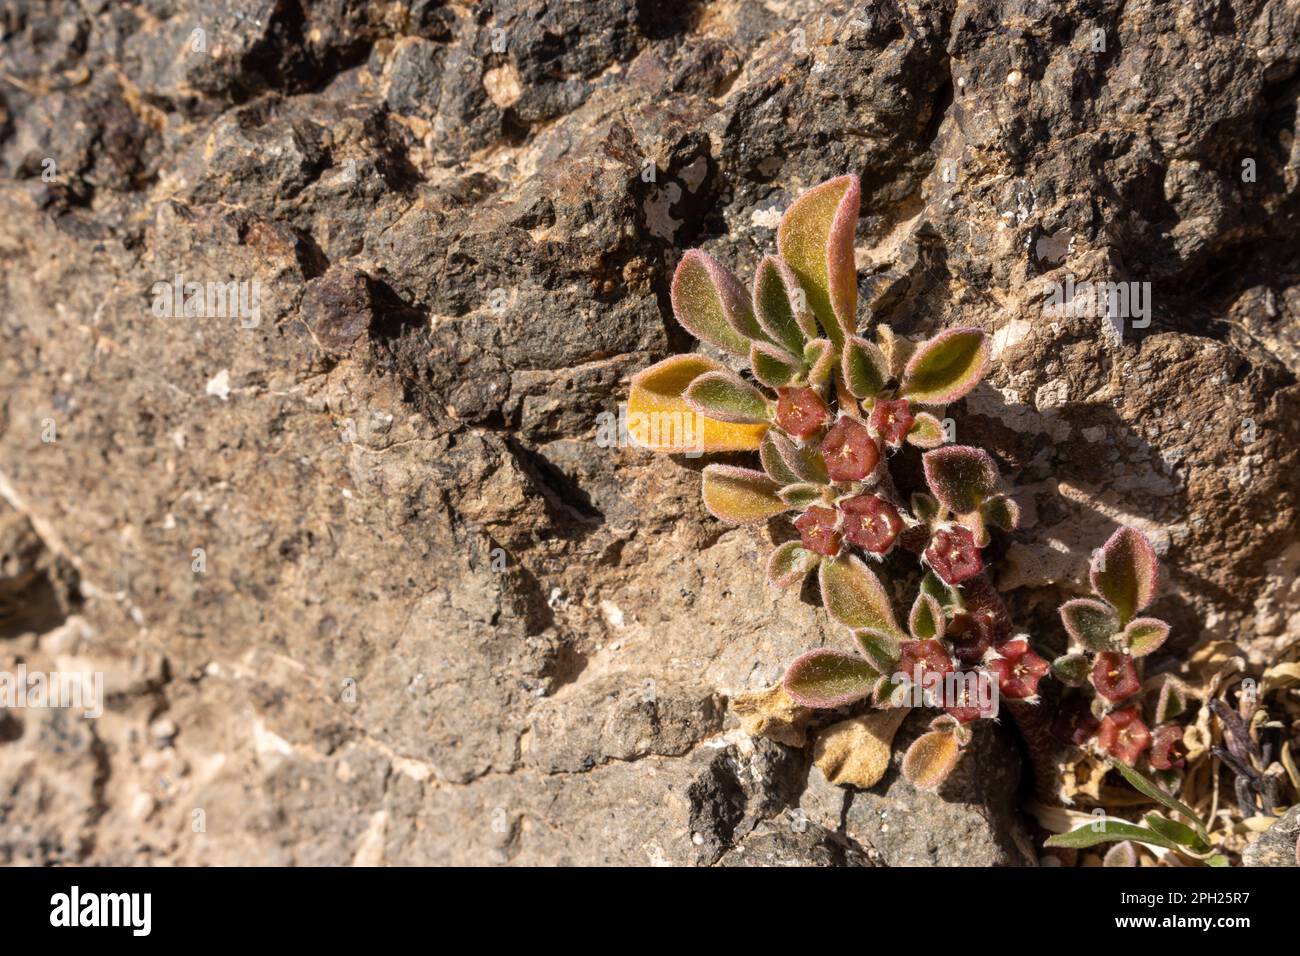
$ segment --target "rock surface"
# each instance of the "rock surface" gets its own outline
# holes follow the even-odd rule
[[[744,276],[774,244],[778,214],[801,189],[848,170],[864,177],[858,247],[864,322],[886,321],[908,336],[968,322],[995,335],[994,374],[953,413],[960,440],[991,449],[1028,520],[1006,543],[1001,585],[1021,627],[1052,643],[1057,602],[1080,591],[1087,555],[1122,521],[1152,533],[1170,570],[1155,612],[1175,625],[1170,651],[1230,635],[1263,662],[1300,630],[1300,331],[1298,70],[1300,11],[1285,0],[1198,4],[910,0],[565,4],[234,0],[36,0],[6,20],[0,46],[0,388],[0,668],[103,672],[107,710],[93,721],[63,710],[12,710],[0,718],[0,863],[641,864],[1022,862],[1013,741],[994,733],[998,773],[929,798],[889,775],[871,792],[821,791],[806,750],[745,738],[726,700],[767,687],[799,651],[848,639],[811,605],[763,587],[766,533],[720,527],[698,501],[698,460],[655,458],[594,440],[636,370],[690,344],[666,306],[671,271],[684,250],[699,244]],[[1150,322],[1043,313],[1053,283],[1149,282]],[[259,283],[243,311],[173,316],[159,283]]]
[[[1292,807],[1246,848],[1243,854],[1243,863],[1248,866],[1263,867],[1300,867],[1300,807]]]

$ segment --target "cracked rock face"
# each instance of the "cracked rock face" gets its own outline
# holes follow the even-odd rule
[[[863,321],[921,336],[962,321],[994,336],[992,376],[952,411],[959,441],[989,448],[1027,519],[998,559],[1016,623],[1052,648],[1059,600],[1082,593],[1087,556],[1122,522],[1150,533],[1169,572],[1153,612],[1174,624],[1171,651],[1228,636],[1265,662],[1300,630],[1300,396],[1297,101],[1300,12],[1284,0],[1199,4],[913,0],[558,4],[513,0],[481,4],[155,0],[141,4],[42,0],[5,13],[0,66],[0,386],[0,668],[103,673],[104,714],[16,708],[0,715],[0,863],[910,865],[1028,863],[1015,740],[990,731],[981,765],[937,795],[917,795],[892,770],[869,792],[828,786],[804,749],[745,737],[727,700],[769,686],[801,650],[849,641],[815,606],[762,585],[769,530],[725,529],[699,503],[699,460],[658,458],[596,442],[601,412],[616,415],[631,373],[691,344],[667,308],[671,272],[685,249],[700,245],[744,277],[774,244],[779,214],[800,190],[846,171],[862,176],[865,209],[857,230]],[[1054,296],[1100,283],[1125,283],[1111,310],[1082,295],[1052,312]],[[176,310],[173,286],[202,288],[202,307]]]

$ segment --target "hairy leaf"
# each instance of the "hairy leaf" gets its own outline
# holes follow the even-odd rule
[[[758,448],[767,430],[767,424],[740,424],[725,422],[699,415],[685,404],[684,394],[690,383],[703,374],[713,371],[725,371],[725,366],[701,355],[686,354],[671,357],[645,369],[632,378],[628,402],[628,434],[633,444],[654,451],[667,453],[748,451]]]
[[[810,306],[831,339],[837,343],[856,330],[857,286],[853,245],[860,201],[860,186],[857,176],[847,175],[827,181],[801,194],[784,214],[778,228],[778,250],[800,281],[807,294]]]
[[[1005,531],[1013,531],[1019,523],[1020,511],[1019,507],[1014,500],[1005,495],[995,495],[982,502],[980,509],[981,515],[986,522]]]
[[[1095,556],[1090,571],[1091,582],[1096,592],[1117,610],[1122,625],[1126,625],[1139,612],[1147,607],[1154,598],[1158,579],[1158,559],[1150,542],[1141,532],[1129,527],[1120,527]]]
[[[973,328],[961,328],[946,331],[917,347],[903,373],[900,394],[915,402],[925,405],[943,405],[958,400],[969,392],[983,376],[989,363],[989,349],[986,336],[981,330]]]
[[[801,582],[819,564],[820,556],[803,548],[799,542],[784,542],[772,552],[767,564],[767,576],[770,583],[779,588],[785,588]]]
[[[1169,624],[1154,618],[1145,617],[1132,620],[1124,630],[1121,640],[1133,657],[1145,656],[1157,650],[1165,643],[1170,631]]]
[[[945,633],[946,619],[941,604],[935,597],[923,592],[918,594],[909,614],[909,631],[915,640],[942,639]]]
[[[751,310],[749,297],[743,286],[733,274],[709,255],[701,250],[690,250],[683,256],[674,274],[670,294],[674,316],[683,328],[697,338],[738,356],[748,358],[750,341],[764,337]]]
[[[750,354],[750,365],[756,379],[761,383],[772,388],[778,388],[789,385],[799,379],[804,369],[804,363],[797,357],[778,346],[763,342],[756,342],[751,345]]]
[[[860,559],[851,555],[842,555],[837,558],[823,562],[820,571],[820,583],[823,602],[832,617],[852,629],[871,629],[893,634],[900,633],[887,592],[875,573]]]
[[[1061,681],[1069,686],[1082,686],[1087,683],[1091,667],[1091,663],[1086,655],[1075,653],[1061,656],[1056,658],[1051,665],[1053,674]]]
[[[788,505],[778,497],[776,484],[762,472],[733,466],[710,464],[703,471],[703,500],[706,507],[715,517],[727,522],[737,524],[757,523],[788,510]]]
[[[1103,859],[1103,867],[1114,868],[1120,867],[1125,868],[1137,867],[1138,863],[1137,854],[1132,842],[1126,840],[1117,843],[1106,852]]]
[[[788,485],[780,489],[778,493],[782,500],[797,510],[801,510],[809,505],[817,503],[827,503],[828,486],[806,482],[801,482]]]
[[[704,416],[727,422],[746,424],[756,424],[766,422],[769,416],[768,400],[762,392],[730,371],[711,371],[698,376],[688,387],[684,395],[687,406]]]
[[[788,351],[800,354],[807,339],[816,338],[820,334],[815,321],[806,305],[806,297],[796,277],[787,264],[777,257],[765,256],[760,262],[755,275],[753,297],[754,312],[760,325],[771,340]]]
[[[998,471],[992,458],[982,449],[969,446],[952,445],[938,448],[924,453],[922,460],[927,483],[932,494],[946,507],[958,515],[975,512],[983,500],[992,494],[998,479]]]
[[[960,589],[947,585],[932,571],[927,571],[919,585],[920,591],[935,598],[949,615],[962,610],[967,606]]]
[[[850,336],[843,345],[842,362],[842,372],[844,380],[851,394],[858,398],[872,398],[879,394],[889,379],[888,362],[878,345],[858,336]]]
[[[892,673],[899,659],[900,643],[897,636],[884,631],[867,629],[853,632],[868,661],[883,674]]]
[[[804,348],[804,362],[809,368],[808,379],[811,385],[821,386],[830,381],[835,368],[837,352],[832,342],[828,339],[821,338],[810,341]]]
[[[812,448],[797,445],[785,435],[774,431],[769,434],[774,447],[790,471],[801,481],[808,481],[826,484],[829,479],[823,462]]]
[[[1063,624],[1069,636],[1089,649],[1103,651],[1111,648],[1112,640],[1120,629],[1119,621],[1113,609],[1102,602],[1086,598],[1068,600],[1059,610]]]
[[[774,440],[775,432],[769,432],[763,439],[759,447],[760,460],[765,472],[777,485],[782,486],[799,482],[803,480],[800,475],[794,472],[786,463]]]
[[[936,790],[953,770],[960,755],[960,745],[954,734],[938,731],[930,731],[920,736],[909,746],[902,763],[902,775],[919,790]]]
[[[914,492],[910,498],[911,511],[916,518],[923,523],[928,524],[938,517],[941,507],[938,501],[932,496],[923,492]]]
[[[916,412],[913,424],[906,437],[908,443],[923,449],[937,448],[943,444],[945,437],[942,422],[935,416],[927,412]]]
[[[870,696],[881,676],[862,657],[826,649],[818,649],[803,654],[792,663],[785,676],[783,685],[787,693],[795,702],[809,708],[836,708]]]

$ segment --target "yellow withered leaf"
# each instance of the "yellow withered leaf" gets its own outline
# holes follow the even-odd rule
[[[718,421],[696,413],[685,404],[683,394],[692,381],[706,372],[727,371],[724,365],[704,356],[693,353],[671,357],[642,371],[632,378],[628,402],[628,436],[635,445],[660,453],[715,452],[756,450],[768,428],[767,424],[743,424]]]

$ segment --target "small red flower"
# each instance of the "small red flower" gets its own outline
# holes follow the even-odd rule
[[[1132,766],[1151,743],[1151,734],[1141,717],[1136,705],[1109,713],[1102,719],[1098,733],[1098,744],[1112,756],[1128,765]]]
[[[1153,730],[1151,749],[1148,758],[1152,767],[1158,770],[1166,770],[1184,767],[1183,727],[1177,724],[1168,722],[1159,725]]]
[[[1053,736],[1065,743],[1081,746],[1095,735],[1099,727],[1099,721],[1092,715],[1088,702],[1084,699],[1076,696],[1067,704],[1061,708],[1051,726]]]
[[[816,434],[830,417],[830,412],[825,402],[816,389],[809,387],[784,387],[778,389],[778,400],[776,412],[776,423],[786,432],[804,439]]]
[[[903,522],[896,508],[885,499],[877,495],[865,494],[852,497],[839,503],[839,507],[844,516],[842,524],[844,537],[850,542],[874,553],[883,554],[889,551],[903,526]]]
[[[930,676],[935,675],[940,681],[954,670],[952,660],[940,641],[935,639],[920,641],[908,641],[901,644],[898,670],[910,681],[915,681],[918,666],[923,688],[928,689],[932,687],[937,691],[941,689],[941,685],[930,681]]]
[[[863,479],[877,467],[880,453],[875,441],[861,422],[850,417],[841,417],[828,431],[821,445],[822,455],[830,478],[834,481],[853,481]]]
[[[906,399],[892,401],[877,401],[872,409],[868,422],[871,432],[890,446],[896,448],[900,446],[916,420]]]
[[[943,709],[960,723],[967,723],[978,718],[996,716],[996,709],[991,702],[985,707],[981,707],[976,688],[980,673],[979,671],[967,671],[962,678],[955,681],[954,699]]]
[[[998,676],[1000,695],[1012,699],[1025,699],[1035,696],[1039,682],[1047,673],[1050,667],[1047,661],[1032,651],[1027,640],[1021,638],[1005,642],[997,648],[998,657],[988,664],[989,669]]]
[[[971,531],[963,526],[954,525],[936,530],[924,555],[926,560],[944,582],[950,585],[956,585],[977,575],[983,570],[982,554],[975,544]]]
[[[1135,693],[1141,688],[1134,659],[1126,654],[1108,651],[1099,653],[1091,673],[1091,680],[1098,693],[1111,702],[1121,701]]]
[[[794,523],[795,528],[800,532],[802,547],[825,556],[835,555],[840,551],[841,535],[836,529],[837,513],[834,509],[811,505]]]

